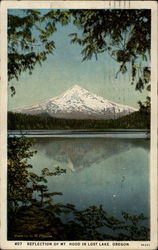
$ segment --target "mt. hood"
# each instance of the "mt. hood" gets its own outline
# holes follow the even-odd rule
[[[137,111],[137,109],[124,105],[115,103],[91,93],[85,89],[77,85],[69,89],[61,95],[38,104],[32,105],[28,107],[14,109],[13,112],[20,113],[30,114],[35,115],[47,115],[52,117],[70,119],[102,119],[106,120],[107,119],[115,119],[119,117],[124,116],[133,112]]]

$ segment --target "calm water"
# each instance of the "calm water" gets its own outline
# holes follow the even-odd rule
[[[39,174],[43,168],[47,168],[52,172],[56,166],[66,169],[66,173],[59,176],[53,176],[48,178],[48,186],[50,192],[62,192],[63,196],[55,196],[53,201],[74,204],[79,209],[84,209],[92,205],[98,206],[102,204],[104,209],[111,215],[121,218],[121,211],[129,212],[132,215],[137,215],[143,212],[145,216],[149,216],[149,140],[143,139],[126,139],[100,138],[90,139],[68,138],[35,138],[35,143],[34,147],[38,152],[31,160],[35,172]]]

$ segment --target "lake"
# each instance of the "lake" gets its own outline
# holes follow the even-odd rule
[[[48,177],[48,187],[50,192],[61,192],[64,194],[59,196],[54,196],[54,202],[58,202],[74,204],[79,209],[83,209],[93,205],[97,206],[102,205],[104,210],[110,215],[114,216],[119,219],[121,219],[121,212],[125,211],[132,215],[137,215],[141,213],[149,217],[149,152],[150,140],[139,138],[128,139],[130,138],[68,138],[41,138],[39,137],[34,139],[34,148],[38,153],[31,158],[30,162],[33,166],[33,171],[39,174],[43,168],[48,168],[51,172],[58,166],[61,168],[66,169],[66,174],[62,174],[59,176],[52,176]],[[149,220],[144,220],[143,225],[148,226]]]

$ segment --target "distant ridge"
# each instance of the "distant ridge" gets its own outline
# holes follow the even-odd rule
[[[72,119],[86,119],[99,120],[116,119],[118,118],[134,112],[139,110],[131,107],[113,102],[96,95],[81,87],[76,85],[66,91],[59,96],[37,104],[29,106],[30,107],[18,108],[11,111],[13,112],[26,114],[37,115],[42,115],[49,116],[57,118]]]

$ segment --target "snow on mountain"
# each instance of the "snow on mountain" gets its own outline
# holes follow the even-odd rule
[[[137,111],[137,109],[124,105],[115,103],[96,95],[91,93],[85,89],[77,85],[69,89],[61,95],[57,97],[53,98],[41,103],[29,106],[30,107],[20,108],[14,109],[13,112],[31,114],[36,115],[43,114],[48,115],[53,117],[71,119],[114,119],[131,113]]]

